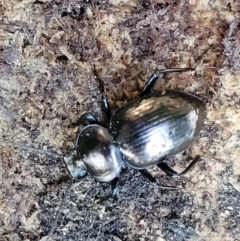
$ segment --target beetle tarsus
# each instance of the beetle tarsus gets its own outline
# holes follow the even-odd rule
[[[161,189],[176,190],[182,189],[182,187],[180,186],[167,186],[159,185],[156,179],[145,169],[143,169],[139,170],[139,171],[143,177],[145,177],[149,182],[155,186],[156,186]]]
[[[169,176],[174,177],[178,177],[185,174],[192,169],[192,168],[200,159],[200,155],[199,157],[198,155],[194,157],[193,161],[189,164],[185,170],[180,173],[178,173],[168,166],[166,163],[162,162],[157,164],[158,167],[165,173]]]
[[[171,68],[167,69],[162,69],[156,72],[156,73],[158,76],[163,73],[168,73],[177,72],[181,72],[192,71],[195,69],[191,68]]]
[[[161,189],[172,190],[184,190],[182,186],[164,186],[157,184],[156,185],[157,187]]]

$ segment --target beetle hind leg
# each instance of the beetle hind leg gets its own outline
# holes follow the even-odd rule
[[[194,70],[191,68],[173,68],[171,69],[163,69],[156,72],[152,74],[146,83],[143,89],[141,94],[139,95],[142,96],[147,95],[151,91],[154,86],[154,85],[161,74],[175,72],[182,72]]]
[[[143,170],[139,170],[140,174],[145,178],[152,184],[155,184],[156,183],[156,179],[145,169],[141,169]]]
[[[178,173],[171,168],[165,163],[162,162],[157,164],[158,167],[169,176],[173,177],[176,176],[180,176],[185,174],[190,171],[195,164],[200,160],[200,156],[195,156],[193,160],[187,167],[187,168],[180,173]]]
[[[148,180],[151,184],[155,185],[159,188],[163,189],[176,190],[182,189],[182,187],[178,186],[163,186],[158,184],[156,179],[145,169],[141,169],[143,170],[139,170],[140,174]]]

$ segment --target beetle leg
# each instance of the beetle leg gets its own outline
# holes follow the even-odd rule
[[[192,162],[188,165],[186,169],[180,173],[178,173],[171,168],[165,163],[162,162],[157,164],[158,167],[169,176],[173,177],[174,176],[180,176],[185,174],[200,160],[200,156],[195,156]]]
[[[139,169],[140,174],[147,179],[150,183],[155,184],[156,183],[156,179],[145,169],[141,169],[140,171]]]
[[[176,176],[180,175],[166,164],[167,163],[162,162],[160,163],[158,163],[157,166],[164,172],[169,176],[174,177],[172,176]]]
[[[149,94],[160,75],[161,74],[165,73],[178,72],[183,72],[193,70],[192,68],[174,68],[170,69],[164,69],[160,70],[155,73],[152,74],[146,83],[141,94],[139,95],[142,96]]]
[[[141,97],[148,94],[153,87],[155,83],[159,76],[157,73],[153,73],[148,80],[145,85],[143,89],[141,95],[140,93],[140,97]]]
[[[116,194],[118,190],[119,178],[117,177],[111,181],[111,190],[110,194],[107,195],[96,199],[95,202],[97,204],[101,203],[116,195]]]
[[[95,124],[99,124],[99,123],[95,116],[89,113],[87,113],[83,114],[73,125],[72,123],[72,127],[76,127],[80,125],[89,126],[87,125]]]
[[[143,177],[145,177],[151,184],[155,185],[159,188],[163,189],[178,190],[183,188],[179,186],[163,186],[158,184],[156,179],[145,169],[143,169],[139,170],[139,171]]]

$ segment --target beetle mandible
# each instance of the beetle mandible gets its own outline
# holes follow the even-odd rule
[[[151,165],[157,165],[162,171],[171,176],[182,175],[188,172],[193,165],[199,160],[199,156],[195,157],[189,165],[183,172],[179,174],[167,165],[163,160],[186,149],[198,136],[206,117],[206,107],[203,101],[197,97],[186,93],[173,91],[168,91],[164,94],[158,93],[150,93],[159,76],[164,73],[189,71],[194,69],[188,68],[175,68],[171,69],[162,69],[151,75],[145,85],[139,98],[128,103],[124,106],[118,109],[111,115],[107,97],[104,93],[104,83],[98,76],[96,69],[94,72],[96,77],[99,82],[103,97],[102,101],[109,123],[108,129],[101,126],[96,118],[91,114],[85,112],[73,126],[83,125],[85,126],[79,133],[76,143],[77,156],[65,157],[65,163],[69,172],[73,178],[84,177],[88,172],[97,182],[111,182],[111,193],[99,200],[104,201],[116,193],[117,189],[118,178],[123,162],[127,163],[131,168],[138,169],[141,174],[149,181],[154,184],[157,184],[156,180],[145,168]],[[177,189],[180,187],[166,186],[157,186],[161,188]]]

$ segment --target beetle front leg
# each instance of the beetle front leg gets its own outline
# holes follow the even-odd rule
[[[173,177],[174,176],[180,176],[185,174],[190,170],[191,170],[194,165],[200,160],[200,155],[199,157],[198,155],[194,157],[193,161],[189,164],[185,170],[180,173],[178,173],[171,168],[165,163],[162,162],[157,164],[158,167],[169,176]]]
[[[191,68],[173,68],[171,69],[164,69],[160,70],[155,73],[152,74],[146,83],[141,94],[140,93],[140,97],[145,95],[149,94],[149,93],[152,89],[157,80],[161,74],[175,72],[182,72],[194,70]]]
[[[101,203],[107,200],[116,195],[116,194],[118,190],[119,178],[117,177],[111,181],[111,190],[110,194],[106,195],[107,196],[101,197],[96,199],[95,202],[97,204]]]

